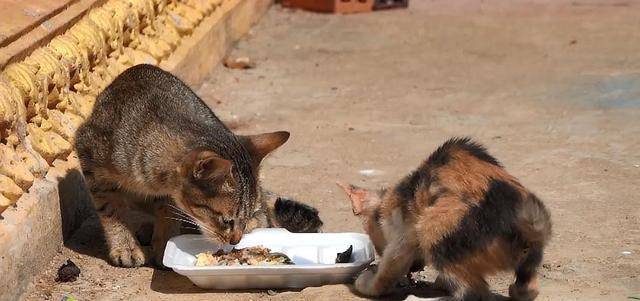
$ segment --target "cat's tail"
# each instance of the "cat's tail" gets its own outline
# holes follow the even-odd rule
[[[523,199],[517,212],[517,226],[524,244],[523,255],[517,263],[515,269],[516,281],[509,288],[509,294],[512,299],[517,300],[534,300],[538,295],[538,291],[537,271],[542,263],[544,248],[551,238],[552,232],[552,225],[550,215],[542,202],[534,194],[530,194]]]
[[[530,247],[542,249],[548,243],[551,238],[552,232],[552,224],[549,212],[541,201],[533,194],[529,194],[528,197],[524,198],[517,213],[517,226],[521,235],[524,240]]]
[[[269,227],[277,227],[284,228],[291,232],[298,233],[312,233],[319,232],[323,224],[323,223],[319,216],[317,209],[305,204],[270,193],[266,193],[266,198],[269,222]]]

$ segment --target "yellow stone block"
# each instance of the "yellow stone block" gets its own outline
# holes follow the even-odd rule
[[[17,185],[15,183],[12,179],[4,175],[0,175],[0,193],[8,199],[13,202],[17,201],[24,191]]]
[[[0,143],[0,174],[7,176],[13,180],[16,184],[24,190],[27,190],[32,184],[34,180],[34,176],[23,163],[12,147]]]
[[[36,151],[50,164],[57,158],[65,158],[71,152],[72,148],[71,144],[59,135],[51,131],[46,131],[33,124],[28,124],[27,129],[29,134],[27,137],[30,141],[35,151]]]

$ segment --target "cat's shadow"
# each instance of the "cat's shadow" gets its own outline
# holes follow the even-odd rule
[[[435,298],[443,297],[447,296],[446,292],[438,289],[434,288],[433,283],[429,282],[416,282],[409,286],[397,287],[392,294],[377,298],[370,298],[373,300],[388,300],[392,301],[397,300],[406,300],[411,294],[419,299],[426,298],[432,298],[436,300]],[[353,285],[349,285],[349,290],[355,295],[363,297],[360,293],[356,291]]]
[[[267,289],[256,289],[218,290],[210,290],[199,288],[186,277],[169,270],[154,269],[150,286],[153,291],[165,294],[178,294],[201,293],[219,293],[223,294],[228,293],[265,293]],[[290,289],[285,291],[296,292],[302,289]],[[282,292],[284,290],[277,290],[278,292]]]
[[[207,290],[198,287],[190,281],[187,277],[177,274],[172,271],[155,269],[153,274],[150,286],[151,290],[165,294],[216,293],[224,294],[227,293],[264,293],[268,290],[263,289],[229,290]],[[424,298],[431,298],[446,297],[446,292],[434,288],[432,283],[428,282],[420,282],[409,287],[404,287],[396,289],[394,293],[374,300],[404,300],[411,295],[415,296],[417,299]],[[276,293],[291,292],[299,292],[303,289],[276,289]],[[348,285],[349,290],[356,295],[360,295],[355,290],[352,285]],[[498,294],[495,300],[500,301],[508,300]]]
[[[435,288],[433,282],[418,281],[408,286],[401,287],[397,287],[392,294],[377,298],[370,298],[373,300],[383,300],[387,301],[402,300],[428,300],[432,301],[441,300],[449,300],[441,297],[446,297],[448,296],[447,292],[440,289]],[[494,292],[492,301],[508,301],[510,299]],[[354,295],[363,296],[358,292],[356,291],[353,285],[349,285],[350,290]]]
[[[106,260],[106,247],[104,243],[104,232],[100,223],[87,186],[81,172],[76,167],[66,172],[64,175],[57,177],[60,207],[60,212],[64,245],[70,249],[81,254]]]

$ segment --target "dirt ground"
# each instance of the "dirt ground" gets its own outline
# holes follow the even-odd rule
[[[275,6],[245,40],[232,51],[233,55],[248,56],[257,62],[256,70],[227,70],[220,66],[197,92],[226,120],[231,121],[240,133],[253,133],[275,130],[290,130],[293,136],[283,148],[265,161],[262,176],[265,187],[317,206],[325,223],[324,231],[363,231],[344,196],[333,183],[339,179],[368,187],[389,186],[419,164],[436,147],[450,136],[471,136],[483,143],[517,177],[548,204],[555,224],[553,241],[547,251],[541,279],[542,292],[538,300],[624,300],[640,291],[640,73],[640,8],[637,3],[622,1],[411,1],[410,9],[349,16],[337,16],[285,10]],[[90,227],[86,227],[52,263],[49,271],[41,276],[28,300],[59,299],[68,292],[80,300],[243,300],[270,299],[329,300],[358,299],[346,284],[292,291],[204,292],[174,273],[147,268],[131,269],[114,268],[93,255],[100,254]],[[79,281],[66,284],[55,284],[53,270],[69,257],[83,269]],[[505,294],[511,275],[501,275],[490,280],[497,293]],[[359,174],[363,169],[375,169],[373,177]]]

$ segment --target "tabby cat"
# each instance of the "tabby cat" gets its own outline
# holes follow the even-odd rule
[[[132,267],[143,265],[147,260],[125,216],[128,210],[142,209],[156,214],[151,244],[156,264],[161,264],[166,240],[179,233],[181,221],[197,225],[200,231],[212,239],[226,243],[236,244],[244,233],[256,227],[278,226],[314,233],[322,224],[315,209],[292,201],[271,201],[272,208],[267,206],[268,196],[262,196],[258,178],[259,165],[265,157],[288,140],[290,134],[284,131],[248,136],[234,135],[191,89],[176,77],[152,65],[138,65],[127,70],[117,77],[98,97],[92,114],[76,133],[75,144],[82,170],[104,230],[109,259],[115,266]],[[275,211],[275,205],[282,207]]]
[[[551,226],[550,215],[541,201],[504,170],[500,163],[486,152],[485,148],[467,138],[454,138],[443,144],[416,170],[402,180],[392,189],[375,191],[339,184],[351,199],[354,214],[363,217],[364,226],[381,258],[376,272],[370,269],[360,274],[355,283],[356,290],[367,296],[379,296],[390,292],[398,280],[408,273],[412,265],[431,264],[439,273],[435,285],[449,291],[451,300],[491,300],[493,296],[485,279],[487,275],[506,270],[515,271],[516,279],[508,291],[514,300],[534,300],[538,293],[536,274],[542,260],[544,248],[551,236]]]

